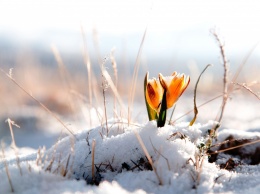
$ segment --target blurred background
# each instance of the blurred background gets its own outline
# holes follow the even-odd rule
[[[133,121],[147,121],[146,111],[143,98],[143,80],[145,73],[149,71],[151,77],[157,77],[159,72],[167,76],[175,71],[191,75],[191,84],[179,103],[177,114],[182,115],[193,108],[192,96],[195,83],[200,73],[207,64],[213,64],[202,77],[198,91],[200,95],[198,101],[202,103],[222,93],[223,71],[219,46],[211,32],[212,29],[216,30],[225,45],[225,50],[230,66],[229,73],[230,79],[248,55],[250,55],[236,82],[249,84],[253,91],[259,92],[260,48],[257,44],[260,37],[260,6],[257,0],[239,0],[235,1],[217,0],[119,0],[53,0],[49,1],[37,0],[0,0],[0,68],[8,73],[12,67],[12,77],[31,94],[61,118],[75,132],[104,122],[104,111],[102,91],[102,78],[100,68],[100,64],[104,63],[105,67],[116,84],[120,95],[127,106],[136,59],[145,30],[147,29],[141,55],[133,114]],[[14,128],[18,146],[25,146],[37,148],[41,145],[51,146],[60,135],[62,127],[31,98],[26,94],[1,72],[0,81],[0,89],[1,93],[0,102],[0,139],[10,145],[11,141],[7,118],[14,120],[21,128]],[[259,105],[255,105],[255,97],[244,90],[240,89],[236,92],[249,107],[248,101],[253,103],[248,115],[250,120],[258,116],[250,117]],[[214,119],[219,109],[221,98],[216,103],[205,108],[205,116],[199,117],[200,121]],[[120,106],[115,107],[111,89],[107,87],[107,103],[109,115],[121,115]],[[110,58],[112,54],[116,63],[118,81],[114,75],[115,69]],[[257,124],[253,124],[252,128],[257,128]],[[241,127],[240,123],[232,126]]]

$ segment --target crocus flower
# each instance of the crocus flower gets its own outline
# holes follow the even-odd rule
[[[161,74],[159,72],[159,80],[162,86],[166,91],[166,97],[167,105],[167,109],[172,107],[185,90],[189,84],[190,80],[190,77],[183,74],[177,74],[177,72],[172,72],[174,73],[170,76],[165,77]]]
[[[149,79],[147,80],[146,91],[146,98],[147,102],[153,110],[154,109],[157,113],[159,110],[160,106],[163,95],[163,92],[164,90],[158,79],[152,78],[154,79]]]

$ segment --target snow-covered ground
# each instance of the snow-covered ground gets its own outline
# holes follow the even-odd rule
[[[259,157],[260,142],[244,147],[239,151],[248,155],[241,156],[230,153],[220,153],[212,164],[208,161],[208,157],[199,147],[206,142],[208,132],[216,123],[208,118],[212,118],[210,110],[207,115],[203,111],[199,113],[198,120],[193,126],[189,126],[189,117],[178,121],[173,125],[166,125],[162,128],[157,128],[155,122],[140,122],[127,124],[127,120],[121,119],[108,119],[109,135],[105,125],[79,131],[75,136],[67,136],[56,141],[50,148],[37,150],[29,148],[18,148],[19,162],[10,147],[5,147],[5,159],[2,154],[0,162],[0,194],[11,193],[11,188],[17,193],[67,193],[124,193],[198,193],[260,193],[260,165],[251,165],[252,160],[249,156]],[[238,140],[252,141],[260,139],[260,121],[259,102],[251,96],[247,98],[237,99],[228,103],[223,122],[218,134],[218,142],[222,142],[231,135]],[[153,170],[136,136],[140,136],[153,162]],[[175,109],[178,118],[178,111],[186,111]],[[145,111],[141,114],[145,119]],[[94,172],[92,167],[94,163]]]

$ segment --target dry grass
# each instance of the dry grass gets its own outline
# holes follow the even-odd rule
[[[22,172],[20,164],[20,160],[18,156],[18,149],[16,145],[13,131],[12,126],[14,126],[20,128],[20,126],[18,125],[13,121],[9,118],[6,120],[8,123],[12,139],[12,142],[11,146],[14,150],[16,158],[16,162],[20,172],[21,177],[22,176]]]
[[[78,98],[84,99],[84,101],[88,101],[88,107],[97,109],[101,102],[103,102],[104,115],[98,115],[100,119],[101,124],[104,125],[106,129],[101,136],[105,134],[108,136],[110,127],[108,123],[107,103],[109,96],[107,89],[111,89],[113,96],[114,105],[113,108],[114,117],[119,117],[117,109],[121,112],[123,116],[128,118],[128,125],[135,125],[132,122],[132,114],[136,92],[136,88],[138,84],[138,74],[140,66],[140,59],[146,35],[147,29],[145,31],[143,35],[134,67],[134,72],[132,76],[131,87],[127,86],[130,90],[128,98],[128,112],[119,89],[124,83],[120,84],[118,73],[118,66],[114,56],[114,51],[102,61],[101,53],[100,53],[98,41],[97,32],[94,32],[94,43],[100,67],[101,75],[101,82],[99,83],[93,71],[87,48],[85,34],[82,27],[81,31],[84,44],[83,53],[84,64],[85,64],[87,71],[87,81],[83,79],[84,83],[77,89],[75,89],[77,84],[73,79],[70,72],[66,67],[57,49],[53,45],[52,49],[58,65],[58,71],[64,82],[64,93],[74,94]],[[211,102],[222,97],[222,102],[219,113],[216,119],[219,123],[221,123],[229,96],[234,89],[230,84],[238,86],[248,91],[259,99],[259,95],[255,92],[245,83],[237,83],[236,80],[243,67],[245,62],[242,63],[231,82],[228,76],[228,62],[224,48],[224,44],[220,39],[218,34],[213,30],[213,35],[218,43],[224,68],[223,83],[223,89],[222,94],[218,95],[207,101],[197,106],[196,99],[197,87],[201,76],[208,66],[203,70],[199,77],[195,86],[194,97],[194,108],[171,122],[172,114],[169,123],[173,124],[181,118],[194,111],[195,115],[193,120],[191,121],[191,125],[195,122],[198,112],[198,108],[207,105]],[[44,104],[31,94],[29,89],[28,89],[13,78],[12,71],[7,73],[2,69],[0,69],[2,73],[27,95],[46,111],[74,137],[75,137],[74,132],[52,111]],[[67,177],[69,172],[71,163],[73,163],[73,146],[75,142],[71,143],[72,153],[68,155],[65,166],[61,161],[61,154],[58,160],[58,167],[52,171],[53,163],[55,159],[54,154],[48,165],[45,170],[54,173],[59,172],[60,175]],[[195,161],[191,160],[194,166],[195,172],[196,173],[191,175],[195,183],[195,188],[199,185],[204,159],[207,150],[201,149],[199,153],[195,155]],[[136,132],[136,136],[161,186],[163,183],[157,172],[156,166],[154,164],[151,157],[146,148],[140,136]],[[91,154],[92,160],[91,168],[92,170],[92,182],[95,183],[95,141],[93,141]],[[249,143],[220,150],[219,150],[209,154],[211,155],[259,142],[259,140],[256,140]],[[105,67],[105,63],[110,59],[114,74],[114,79],[112,79],[108,71]],[[37,165],[42,166],[43,156],[43,150],[39,148],[36,161]],[[75,109],[71,111],[72,114],[78,111],[77,107],[75,106],[75,99],[70,95],[69,100],[70,108]],[[168,170],[170,170],[170,164],[166,157],[162,155],[160,151],[153,147],[156,153],[165,159],[167,163]],[[13,187],[8,169],[8,165],[5,162],[6,173],[8,177],[10,186],[13,192]],[[15,144],[12,128],[13,123],[9,120],[9,126],[14,146]],[[215,134],[219,126],[218,124],[212,131]],[[56,82],[54,88],[60,88],[59,82]],[[81,92],[85,86],[87,84],[87,92]],[[17,164],[22,174],[19,164],[19,159],[17,155]],[[107,168],[113,168],[110,163],[106,164]],[[93,123],[90,116],[89,121],[91,127]],[[116,124],[125,124],[123,121]],[[2,145],[2,152],[4,156],[4,150]],[[209,138],[213,137],[212,133]],[[138,167],[137,163],[134,167]],[[47,92],[52,92],[51,90]]]
[[[211,31],[212,34],[215,38],[219,46],[222,59],[223,67],[224,67],[223,84],[223,97],[221,106],[219,115],[217,119],[215,119],[219,122],[217,123],[221,123],[228,98],[229,98],[230,93],[228,93],[228,87],[229,81],[228,77],[229,65],[228,60],[226,56],[224,46],[225,46],[223,41],[220,39],[219,35],[216,30],[217,29],[215,29]],[[209,136],[215,136],[217,131],[220,126],[221,125],[216,125],[211,131],[212,134]]]
[[[144,44],[145,39],[147,31],[147,26],[143,35],[142,40],[139,47],[138,53],[136,58],[136,62],[135,63],[133,76],[130,90],[128,102],[128,123],[130,123],[131,122],[132,112],[134,102],[136,87],[137,83],[138,73],[140,65],[140,59],[142,51]]]
[[[114,54],[115,50],[114,48],[111,52],[110,59],[112,64],[114,75],[114,79],[116,80],[114,80],[116,91],[118,91],[118,72],[117,65]],[[117,115],[117,99],[115,95],[114,96],[114,116],[116,119]]]
[[[194,94],[194,117],[190,123],[190,126],[192,126],[196,120],[198,112],[197,103],[196,105],[196,100],[197,90],[198,84],[202,75],[206,70],[207,68],[211,66],[210,64],[206,66],[203,70],[199,76],[195,85]]]
[[[163,184],[162,180],[158,174],[157,170],[148,151],[147,150],[140,136],[136,131],[135,134],[137,138],[139,143],[140,143],[141,147],[143,150],[145,154],[145,155],[147,158],[149,162],[153,169],[153,171],[154,171],[159,183],[159,185],[162,185]]]
[[[94,184],[95,181],[95,148],[96,142],[94,139],[92,142],[92,150],[91,154],[92,160],[92,180]]]
[[[13,81],[13,83],[17,86],[32,99],[37,103],[39,104],[41,108],[42,108],[47,112],[58,122],[73,136],[75,136],[73,132],[69,129],[61,119],[53,112],[42,103],[29,93],[28,90],[27,90],[15,80],[12,76],[13,75],[9,73],[9,74],[4,71],[5,70],[0,69],[0,71],[12,81]]]
[[[10,174],[8,167],[8,165],[5,158],[4,145],[4,144],[1,140],[1,148],[3,157],[4,167],[5,165],[6,174],[8,178],[8,180],[11,190],[12,194],[14,192],[14,188],[12,182]]]
[[[239,86],[241,88],[243,88],[249,92],[253,95],[259,100],[260,100],[260,95],[253,91],[247,83],[233,83],[232,81],[232,84]]]

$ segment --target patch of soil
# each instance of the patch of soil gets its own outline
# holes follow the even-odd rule
[[[218,158],[219,154],[210,154],[216,151],[219,151],[223,153],[227,154],[231,156],[228,161],[224,164],[222,165],[221,163],[220,167],[222,167],[226,169],[232,169],[236,166],[243,163],[245,164],[252,165],[258,165],[260,162],[260,142],[254,143],[248,145],[248,143],[255,141],[260,139],[259,137],[258,137],[254,139],[243,139],[239,140],[235,139],[232,135],[229,135],[225,140],[226,143],[220,145],[220,147],[216,150],[212,150],[211,148],[208,152],[210,156],[209,158],[209,162],[215,162]],[[236,158],[238,159],[242,162],[237,163],[236,164],[232,158]],[[238,147],[236,146],[241,146],[241,147],[230,149],[228,148]],[[225,149],[229,149],[229,150],[222,152],[222,150],[227,150]]]

